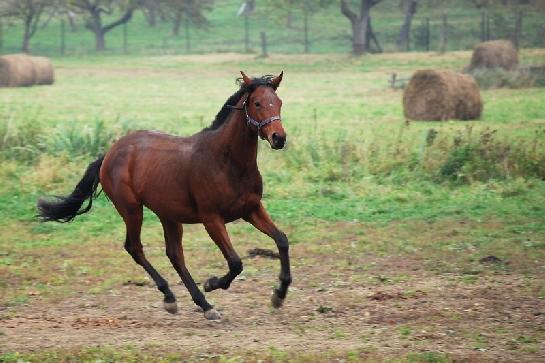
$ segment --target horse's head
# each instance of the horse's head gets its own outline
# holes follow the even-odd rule
[[[248,95],[244,105],[247,121],[250,126],[257,128],[258,134],[262,139],[266,139],[270,144],[273,149],[283,149],[286,139],[286,133],[283,128],[280,114],[282,102],[275,92],[282,79],[283,71],[279,76],[272,78],[266,83],[262,85],[257,85],[253,84],[254,81],[241,71],[243,82],[250,89],[255,88]]]

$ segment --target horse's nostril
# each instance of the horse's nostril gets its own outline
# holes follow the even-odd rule
[[[273,133],[272,137],[273,145],[278,148],[282,148],[284,146],[285,140],[285,136],[282,136],[276,133]]]

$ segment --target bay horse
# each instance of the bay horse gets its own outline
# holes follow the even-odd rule
[[[263,185],[257,162],[258,138],[267,140],[273,149],[283,149],[286,139],[280,115],[282,103],[276,92],[283,75],[251,78],[242,72],[240,87],[225,103],[210,126],[189,137],[178,137],[155,131],[135,131],[121,138],[103,155],[89,165],[83,177],[69,196],[38,200],[39,217],[44,221],[70,222],[77,216],[90,210],[99,183],[126,224],[125,249],[140,266],[148,273],[164,296],[164,307],[169,314],[178,312],[176,299],[167,282],[149,262],[145,256],[140,238],[144,205],[158,216],[163,228],[167,256],[189,292],[195,304],[202,308],[206,319],[216,320],[222,317],[207,301],[193,279],[185,264],[182,243],[183,224],[202,223],[211,238],[219,248],[227,262],[229,270],[223,277],[210,277],[204,284],[205,292],[228,288],[234,279],[244,269],[241,260],[232,246],[225,224],[241,218],[274,240],[279,251],[281,270],[279,275],[280,285],[272,291],[271,303],[278,309],[285,299],[291,280],[288,238],[276,227],[261,202]],[[87,199],[88,205],[81,208]]]

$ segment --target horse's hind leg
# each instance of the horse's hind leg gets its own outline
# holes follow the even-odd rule
[[[166,245],[166,254],[188,290],[194,302],[203,309],[205,318],[209,320],[216,320],[221,318],[220,314],[209,304],[204,295],[199,289],[188,270],[185,264],[183,249],[181,243],[183,230],[181,224],[167,220],[161,219],[161,222],[163,226]]]
[[[146,258],[143,249],[140,237],[143,218],[142,205],[129,209],[121,213],[126,225],[126,235],[125,248],[137,264],[141,265],[154,281],[157,287],[164,295],[164,307],[168,312],[173,314],[178,311],[175,295],[171,291],[167,282],[155,269]]]

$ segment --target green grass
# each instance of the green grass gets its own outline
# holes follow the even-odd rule
[[[0,128],[0,156],[4,159],[0,177],[0,224],[7,226],[14,222],[30,226],[27,237],[15,244],[22,249],[75,242],[71,236],[84,229],[90,239],[106,234],[105,225],[120,223],[108,200],[101,196],[94,208],[100,211],[80,217],[80,222],[65,226],[34,224],[35,202],[43,194],[62,194],[71,190],[94,155],[108,148],[114,139],[132,129],[150,128],[188,136],[207,125],[221,104],[235,89],[233,82],[239,68],[247,69],[251,74],[278,72],[281,64],[287,74],[279,92],[285,103],[283,117],[289,140],[287,150],[276,153],[261,143],[259,159],[265,182],[264,201],[272,216],[282,224],[297,225],[325,220],[333,223],[348,221],[385,225],[392,222],[425,221],[432,223],[446,219],[486,219],[492,216],[503,223],[521,228],[521,233],[538,228],[545,211],[545,185],[538,178],[545,178],[543,134],[545,89],[491,90],[483,92],[485,107],[483,121],[438,123],[428,122],[405,124],[400,104],[401,93],[387,88],[383,69],[419,67],[425,62],[461,64],[464,53],[436,57],[383,55],[358,60],[333,56],[314,56],[304,69],[304,59],[297,56],[254,60],[248,56],[232,56],[142,57],[65,58],[57,60],[57,82],[54,86],[10,90],[2,93]],[[430,128],[438,131],[432,146],[427,139]],[[204,60],[212,65],[206,69],[199,66]],[[463,140],[459,147],[451,146],[456,139]],[[530,251],[541,251],[538,241]],[[488,146],[483,146],[483,137],[487,138]],[[534,50],[527,57],[537,56]],[[5,247],[12,244],[4,239]]]
[[[279,56],[259,60],[249,55],[119,56],[55,58],[57,80],[54,86],[2,90],[0,94],[0,296],[0,306],[15,311],[38,296],[46,302],[72,295],[74,285],[97,295],[143,274],[122,249],[124,230],[121,219],[104,195],[98,198],[91,211],[70,224],[39,224],[35,219],[37,197],[70,192],[95,154],[107,149],[116,138],[133,129],[157,129],[181,135],[190,135],[208,124],[227,97],[235,91],[234,79],[241,68],[253,75],[285,71],[285,78],[278,92],[284,103],[282,113],[289,144],[283,151],[274,151],[261,142],[258,161],[265,181],[264,203],[275,221],[287,232],[296,254],[308,260],[299,267],[335,258],[327,277],[308,276],[308,283],[320,289],[322,280],[334,283],[338,279],[380,288],[408,284],[418,278],[406,270],[385,272],[367,261],[394,256],[417,260],[420,269],[471,288],[486,280],[513,274],[528,281],[527,294],[539,299],[545,296],[544,288],[538,282],[545,251],[545,206],[544,160],[545,89],[492,89],[481,92],[485,103],[483,120],[471,122],[413,122],[406,125],[401,109],[401,92],[387,88],[388,73],[406,75],[421,67],[461,68],[469,58],[468,51],[445,54],[385,54],[356,59],[339,55]],[[174,361],[185,358],[142,348],[83,347],[76,351],[56,350],[0,356],[0,361],[68,361],[73,356],[80,360],[129,361]],[[187,226],[183,247],[192,255],[187,261],[199,282],[225,266],[221,255],[200,226]],[[173,274],[163,251],[162,232],[156,217],[147,211],[142,236],[154,265]],[[240,252],[257,244],[272,248],[274,243],[244,223],[229,225],[229,231]],[[403,362],[451,362],[449,355],[417,350],[391,358]],[[255,358],[313,361],[314,355],[297,355],[272,347]],[[538,332],[528,331],[513,337],[513,346],[532,354]],[[408,323],[394,327],[395,335],[407,341],[423,330]],[[360,352],[355,348],[354,352],[333,352],[327,357],[358,361]],[[528,63],[545,55],[542,50],[524,50],[521,59]],[[353,333],[340,328],[328,331],[327,339],[344,339]],[[468,341],[477,348],[484,348],[487,342],[474,332],[468,332]],[[505,262],[486,268],[478,260],[492,254]],[[249,263],[244,276],[256,277],[262,272]],[[331,305],[323,305],[324,316],[331,313]],[[438,132],[430,144],[430,129]],[[410,298],[414,293],[408,288],[403,296]]]

